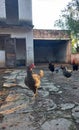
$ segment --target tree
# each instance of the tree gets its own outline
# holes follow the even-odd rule
[[[66,32],[70,35],[72,42],[72,48],[75,47],[77,52],[79,52],[79,0],[72,0],[72,1],[68,3],[68,5],[64,8],[65,9],[61,11],[60,19],[56,20],[55,22],[55,26],[57,26],[61,28],[62,29],[66,30]]]

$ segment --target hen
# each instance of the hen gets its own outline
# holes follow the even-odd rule
[[[68,78],[72,76],[72,70],[67,69],[67,67],[63,66],[61,66],[61,68],[63,71],[63,75]]]
[[[52,63],[51,61],[48,66],[49,70],[52,72],[54,72],[54,68],[55,69],[53,64]]]
[[[25,85],[27,85],[34,93],[34,97],[36,97],[38,88],[39,88],[41,83],[40,79],[44,76],[44,74],[43,70],[40,70],[39,74],[36,74],[32,72],[32,70],[34,67],[34,65],[31,65],[27,67],[27,76],[25,78]]]

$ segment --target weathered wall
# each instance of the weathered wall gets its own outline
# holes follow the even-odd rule
[[[68,41],[66,52],[66,61],[67,63],[71,63],[71,43],[72,42]]]
[[[71,47],[70,38],[64,30],[48,30],[38,29],[34,29],[33,32],[34,43],[36,40],[35,46],[35,50],[34,54],[36,61],[44,61],[42,62],[46,61],[46,57],[48,60],[51,60],[59,62],[63,62],[70,63],[71,61]],[[48,44],[49,45],[43,47],[43,43],[45,43],[45,46],[47,41],[48,43]],[[40,45],[38,48],[38,44],[40,44]],[[38,52],[39,54],[40,52],[40,58],[39,56]],[[50,44],[49,44],[50,41],[52,43]],[[40,40],[40,43],[39,42]],[[44,42],[41,42],[42,41]]]
[[[34,29],[33,31],[33,35],[34,39],[50,39],[48,40],[53,39],[53,40],[56,39],[67,39],[65,40],[70,39],[66,32],[63,30],[48,30],[38,29]]]
[[[6,66],[9,67],[15,67],[16,63],[16,56],[15,43],[15,39],[12,39],[8,37],[9,38],[5,39],[5,46],[6,60]]]
[[[27,64],[34,63],[34,54],[33,41],[33,33],[34,32],[30,31],[27,33],[27,37],[25,38],[27,38],[26,45],[26,49],[27,55],[26,53],[27,60]]]
[[[10,37],[13,39],[20,39],[18,38],[23,39],[24,37],[25,41],[25,47],[26,55],[25,53],[26,60],[26,64],[34,63],[34,55],[33,42],[33,34],[32,30],[26,31],[26,29],[7,29],[3,28],[5,29],[0,29],[0,35],[1,35],[5,36],[3,35],[7,34],[5,35],[10,34]],[[16,43],[15,42],[15,44],[16,44]]]
[[[16,56],[15,52],[16,54],[15,50],[16,51],[15,47],[16,43],[15,41],[17,41],[14,39],[20,39],[18,38],[23,39],[24,37],[25,41],[25,47],[22,48],[25,49],[26,53],[25,55],[26,59],[26,64],[29,64],[34,62],[34,56],[33,43],[33,39],[32,22],[32,0],[17,0],[17,1],[11,0],[0,0],[0,32],[0,36],[4,37],[5,36],[3,35],[8,35],[10,36],[6,39],[4,38],[5,40],[5,44],[6,42],[7,47],[5,47],[8,63],[10,63],[9,60],[9,59],[11,60],[10,54],[11,55],[12,55],[14,61]],[[12,19],[13,14],[12,16],[11,14],[9,10],[10,10],[15,14],[13,18],[14,19],[15,19],[16,26],[15,24],[14,26],[14,22]],[[15,7],[15,10],[17,10],[17,14],[16,16],[16,11],[14,11],[14,7],[15,5],[16,9]],[[18,2],[17,6],[16,6],[15,2],[17,2],[18,1]],[[1,21],[3,19],[5,19],[5,22]],[[6,12],[6,6],[8,7]],[[14,48],[13,50],[12,48],[12,44]],[[18,50],[20,51],[20,47],[17,48],[19,48]],[[11,48],[13,52],[14,51],[12,54],[11,50]],[[13,7],[13,10],[11,10],[12,8],[10,7]],[[11,23],[10,20],[11,20],[12,20]],[[21,47],[23,46],[21,45],[20,45]],[[0,48],[2,48],[1,45]],[[21,55],[20,55],[20,56],[24,57]],[[11,6],[8,5],[10,4]],[[18,17],[19,14],[19,19]],[[16,25],[18,24],[19,26]],[[6,15],[7,13],[7,17]],[[10,43],[11,41],[11,45]],[[9,49],[8,48],[9,45]],[[5,3],[6,2],[8,3]],[[14,1],[14,4],[13,3]],[[8,43],[9,41],[9,44]],[[9,51],[9,54],[8,52]],[[13,21],[13,23],[12,22]]]

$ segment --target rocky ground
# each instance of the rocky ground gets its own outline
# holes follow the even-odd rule
[[[24,83],[24,78],[26,75],[26,70],[24,69],[12,69],[0,70],[1,75],[0,76],[0,130],[6,129],[7,130],[79,130],[79,70],[73,72],[71,77],[68,80],[67,78],[63,76],[62,71],[52,73],[48,70],[47,66],[37,66],[37,68],[35,70],[37,74],[41,68],[42,69],[44,70],[44,76],[41,81],[41,86],[39,90],[38,91],[38,97],[37,95],[36,99],[32,99],[33,95],[33,92],[30,90],[28,88]]]

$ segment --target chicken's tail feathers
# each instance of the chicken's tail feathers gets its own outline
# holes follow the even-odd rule
[[[44,75],[44,71],[42,70],[41,69],[39,73],[40,77],[41,79]]]

